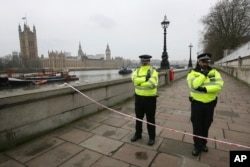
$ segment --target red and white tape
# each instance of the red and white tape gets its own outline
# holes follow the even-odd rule
[[[140,121],[147,124],[162,128],[171,132],[178,133],[194,137],[196,137],[212,141],[225,144],[232,146],[239,147],[243,148],[250,149],[250,147],[248,146],[238,144],[230,142],[228,142],[220,140],[209,138],[204,137],[192,134],[188,132],[185,132],[169,128],[160,126],[155,124],[150,123],[144,120],[139,119],[130,115],[125,114],[108,107],[96,101],[83,93],[71,85],[67,83],[62,84],[71,88],[89,100],[104,108],[116,113],[132,119]]]

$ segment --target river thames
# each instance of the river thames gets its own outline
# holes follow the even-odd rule
[[[96,70],[76,71],[70,71],[69,75],[76,75],[79,79],[80,80],[68,82],[71,84],[86,84],[98,82],[105,81],[130,77],[130,74],[126,75],[121,75],[117,72],[120,70],[116,69],[112,69],[114,70]],[[65,82],[56,82],[54,83],[49,83],[42,85],[35,85],[19,87],[14,87],[16,88],[10,87],[2,87],[0,88],[0,92],[1,96],[5,96],[9,94],[10,93],[17,93],[26,92],[34,90],[42,89],[53,88],[58,87],[64,83]]]

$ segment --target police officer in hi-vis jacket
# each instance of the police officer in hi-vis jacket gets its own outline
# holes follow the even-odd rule
[[[217,101],[217,95],[222,89],[224,82],[220,74],[216,69],[212,68],[209,64],[211,57],[211,53],[205,53],[198,55],[197,59],[198,58],[196,67],[189,72],[187,76],[187,82],[190,89],[191,113],[191,120],[193,128],[193,134],[198,136],[193,137],[194,144],[194,148],[192,152],[192,156],[198,156],[201,151],[208,152],[207,141],[208,140],[197,137],[200,136],[207,138],[209,129],[211,124],[213,120],[214,109],[216,105]]]
[[[147,122],[152,123],[150,124],[155,124],[156,101],[157,97],[158,73],[151,65],[150,67],[150,58],[153,56],[147,55],[141,55],[139,57],[141,61],[141,66],[135,69],[132,74],[131,78],[135,88],[135,110],[136,118],[143,120],[145,114]],[[148,145],[152,146],[155,142],[155,136],[156,130],[154,125],[147,124],[147,128],[149,136]],[[142,138],[142,122],[138,120],[136,120],[136,124],[135,129],[136,131],[134,135],[131,139],[132,142]]]

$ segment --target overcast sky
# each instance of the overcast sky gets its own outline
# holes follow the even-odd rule
[[[61,51],[70,52],[72,56],[76,56],[80,42],[84,53],[90,54],[104,54],[108,43],[111,50],[111,57],[115,57],[119,56],[128,59],[137,59],[140,54],[148,54],[152,55],[154,59],[161,59],[161,55],[163,50],[163,29],[160,24],[163,20],[165,14],[170,22],[167,32],[167,49],[170,60],[189,60],[189,46],[192,42],[192,58],[196,59],[197,53],[201,52],[200,38],[203,27],[200,21],[219,0],[34,0],[0,0],[0,20],[1,24],[0,35],[0,57],[16,51],[20,52],[18,29],[19,23],[23,29],[23,25],[26,20],[21,19],[26,16],[28,25],[33,32],[33,25],[35,25],[37,33],[38,51],[39,57],[42,53],[46,58],[48,55],[48,51]]]

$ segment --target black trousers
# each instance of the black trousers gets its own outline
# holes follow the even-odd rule
[[[156,104],[156,96],[150,97],[135,95],[135,110],[136,118],[143,120],[145,114],[146,116],[147,123],[148,122],[154,124],[155,124],[155,120]],[[147,124],[147,128],[150,140],[151,139],[155,139],[156,132],[155,132],[156,130],[155,126]],[[140,136],[142,133],[142,122],[137,120],[136,119],[136,124],[135,129],[136,127],[136,131],[135,135],[136,135]]]
[[[217,100],[213,101],[209,103],[204,103],[193,100],[191,103],[191,120],[193,128],[193,134],[196,135],[204,137],[208,137],[208,132],[212,122],[213,122],[213,117],[214,111],[215,105],[216,107]],[[193,137],[194,145],[195,148],[200,149],[207,144],[207,140],[206,139],[202,139],[197,137]]]

